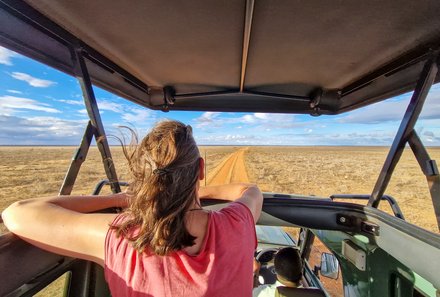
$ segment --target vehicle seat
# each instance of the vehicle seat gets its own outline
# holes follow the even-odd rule
[[[279,286],[278,288],[277,286],[275,293],[275,297],[325,297],[326,295],[320,289],[316,288],[294,288]]]

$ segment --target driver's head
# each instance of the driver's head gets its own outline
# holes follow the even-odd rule
[[[302,276],[303,265],[299,254],[297,249],[291,247],[287,247],[278,251],[275,256],[274,261],[275,269],[277,276],[278,280],[285,285],[290,287],[299,285],[299,282]]]

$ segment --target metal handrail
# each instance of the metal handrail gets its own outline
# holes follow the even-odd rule
[[[97,183],[97,184],[94,189],[92,193],[92,195],[99,195],[99,194],[104,186],[109,185],[111,185],[110,181],[108,179],[104,179]],[[130,184],[127,182],[122,182],[120,181],[118,182],[119,186],[127,186]]]
[[[381,200],[384,200],[388,202],[395,216],[401,219],[405,220],[404,216],[396,200],[392,196],[386,195],[382,195]],[[335,194],[330,196],[330,199],[334,200],[335,199],[353,199],[368,200],[370,199],[370,195],[358,194]]]

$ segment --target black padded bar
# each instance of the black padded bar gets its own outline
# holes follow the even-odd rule
[[[0,276],[1,281],[0,290],[0,296],[21,296],[30,292],[34,292],[29,294],[31,296],[43,287],[51,283],[35,276],[55,273],[60,275],[67,270],[67,266],[71,263],[72,259],[68,258],[42,250],[20,239],[11,233],[7,233],[0,236],[0,261],[1,265]]]
[[[410,102],[403,118],[400,126],[389,152],[369,200],[368,205],[377,208],[382,197],[390,180],[395,167],[397,164],[402,154],[409,137],[413,130],[416,122],[424,104],[425,100],[437,74],[437,55],[433,55],[425,64],[417,84]]]
[[[72,268],[72,272],[69,289],[69,296],[88,297],[90,296],[90,289],[92,269],[93,262],[81,260],[75,263]]]
[[[438,169],[435,160],[431,159],[426,149],[415,131],[410,135],[409,142],[410,146],[421,168],[427,179],[428,184],[435,213],[439,230],[440,230],[440,177]]]
[[[83,51],[81,48],[77,48],[73,51],[72,55],[75,67],[75,75],[77,78],[81,87],[83,94],[85,105],[92,124],[95,129],[95,137],[97,145],[102,157],[105,171],[110,183],[111,188],[113,193],[117,193],[120,192],[120,187],[118,181],[115,167],[112,158],[109,146],[104,129],[94,93],[83,55]]]
[[[95,133],[94,128],[89,120],[83,137],[81,143],[72,159],[72,161],[64,179],[64,180],[59,192],[59,195],[70,195],[77,177],[82,164],[85,160],[94,134]]]

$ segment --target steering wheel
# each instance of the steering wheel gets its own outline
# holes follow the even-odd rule
[[[255,258],[261,265],[258,278],[260,284],[273,284],[277,281],[274,265],[269,263],[269,262],[273,260],[275,253],[279,250],[276,248],[265,248],[267,249],[263,249],[258,252]]]
[[[256,259],[256,260],[262,264],[265,264],[273,260],[275,253],[279,250],[276,248],[265,248],[267,249],[263,249],[257,252]]]

